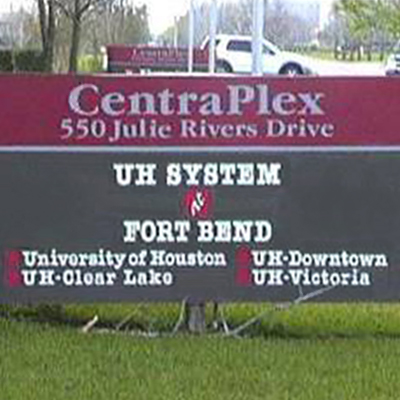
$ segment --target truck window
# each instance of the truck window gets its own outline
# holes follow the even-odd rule
[[[232,40],[228,43],[227,48],[227,50],[243,52],[247,52],[251,53],[252,51],[251,41],[236,40]]]

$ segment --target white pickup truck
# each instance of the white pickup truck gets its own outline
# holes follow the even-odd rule
[[[252,38],[249,36],[220,34],[216,36],[216,68],[218,72],[239,73],[251,73],[252,67]],[[294,53],[282,51],[274,44],[264,39],[263,42],[263,60],[262,58],[263,72],[266,74],[274,74],[297,75],[314,74],[315,72],[311,60],[307,58]],[[200,49],[206,50],[209,46],[209,38],[205,38]]]

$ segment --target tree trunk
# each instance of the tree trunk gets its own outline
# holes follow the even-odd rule
[[[80,39],[81,29],[81,18],[82,20],[80,5],[80,0],[74,0],[74,14],[72,20],[72,30],[71,43],[69,63],[69,72],[76,73],[78,69],[78,59]]]
[[[48,72],[52,72],[53,66],[54,51],[55,35],[55,19],[54,4],[53,0],[47,0],[47,4],[44,0],[38,0],[38,6],[39,16],[43,58],[44,70]]]
[[[44,59],[45,70],[48,72],[52,72],[53,68],[54,55],[55,35],[56,30],[55,23],[55,18],[54,5],[53,0],[48,0],[48,9],[47,40],[47,44],[45,50],[45,61]]]
[[[71,44],[70,52],[69,65],[69,72],[74,73],[76,73],[78,69],[78,58],[79,48],[80,36],[81,24],[79,20],[74,18],[73,22],[73,26]]]
[[[44,0],[37,0],[39,16],[40,26],[41,39],[42,43],[42,49],[44,53],[46,51],[45,50],[47,42],[47,26],[46,28],[47,20],[47,15],[46,8]]]

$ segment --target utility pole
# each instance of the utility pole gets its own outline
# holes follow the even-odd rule
[[[252,35],[252,75],[262,75],[263,71],[262,59],[263,41],[263,33],[264,11],[264,0],[253,0],[253,12]]]
[[[178,17],[175,16],[174,19],[174,29],[173,44],[174,48],[177,48],[178,46],[178,21],[179,21]]]
[[[189,0],[189,28],[188,36],[189,34],[188,47],[188,73],[193,73],[193,58],[194,36],[194,15],[193,4],[193,0]]]
[[[210,21],[209,38],[209,73],[215,73],[216,56],[215,52],[216,46],[216,42],[217,20],[217,0],[211,0],[210,9],[210,13],[209,17]]]

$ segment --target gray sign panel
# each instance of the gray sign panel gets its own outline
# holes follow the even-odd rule
[[[69,302],[102,301],[180,300],[187,298],[239,301],[288,300],[297,296],[300,289],[304,294],[331,287],[319,300],[400,300],[400,159],[397,153],[383,153],[219,152],[180,153],[111,152],[53,153],[0,153],[0,178],[1,192],[0,225],[1,267],[0,302],[64,301]]]

